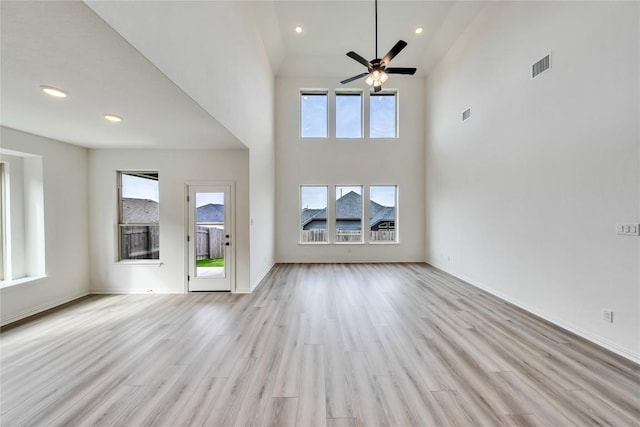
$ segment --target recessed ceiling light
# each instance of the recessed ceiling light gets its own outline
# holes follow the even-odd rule
[[[41,86],[40,86],[42,91],[47,94],[51,96],[59,98],[63,98],[67,97],[67,94],[63,91],[54,87],[48,86],[43,86],[45,85]]]
[[[419,27],[415,29],[415,34],[421,34],[423,32],[423,28],[421,27]]]
[[[302,33],[303,30],[302,27],[298,26],[295,28],[295,32],[298,33]]]
[[[116,115],[110,114],[105,114],[104,117],[107,120],[111,122],[121,122],[122,120],[122,118]]]

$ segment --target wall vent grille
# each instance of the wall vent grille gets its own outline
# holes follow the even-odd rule
[[[463,110],[462,117],[462,121],[464,121],[470,118],[471,116],[471,109],[469,108],[464,111]]]
[[[532,70],[532,78],[534,78],[543,72],[549,69],[550,67],[550,55],[546,55],[546,56],[534,64],[533,63]]]

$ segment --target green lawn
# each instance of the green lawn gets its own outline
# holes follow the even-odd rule
[[[196,265],[198,267],[224,267],[224,258],[215,258],[213,259],[207,259],[197,260]]]

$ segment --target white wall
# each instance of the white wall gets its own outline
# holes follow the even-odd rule
[[[635,2],[499,2],[488,5],[443,59],[427,81],[427,148],[426,153],[427,213],[426,257],[429,262],[636,361],[640,360],[640,238],[615,235],[616,222],[640,222],[639,115],[640,111],[639,4]],[[531,64],[552,51],[552,70],[532,80],[530,76]],[[602,309],[614,310],[614,324],[602,322]],[[461,124],[461,112],[471,106],[471,120]]]
[[[46,277],[6,287],[0,288],[0,323],[5,324],[87,294],[89,289],[88,222],[87,150],[45,138],[2,127],[0,133],[2,148],[41,156],[43,165],[43,184],[45,245],[44,249]]]
[[[291,78],[278,78],[276,84],[276,178],[277,258],[279,262],[333,262],[424,261],[424,255],[424,119],[424,80],[417,77],[391,76],[385,89],[398,89],[400,139],[394,140],[372,140],[368,138],[357,140],[338,139],[331,137],[327,139],[300,139],[299,134],[299,103],[300,89],[323,88],[333,92],[337,89],[355,88],[364,89],[364,82],[360,81],[346,87],[339,84],[339,79]],[[348,244],[312,245],[299,243],[300,214],[299,209],[299,186],[305,184],[350,185],[398,185],[399,201],[398,207],[400,243],[380,245],[360,244]],[[333,121],[333,97],[329,96],[330,121]],[[368,123],[368,102],[365,97],[365,122]],[[334,190],[330,187],[330,199]]]
[[[186,190],[186,183],[202,182],[235,181],[235,220],[236,292],[249,292],[250,286],[249,263],[249,172],[248,150],[90,150],[89,157],[91,256],[91,291],[102,293],[127,293],[131,292],[182,293],[186,290]],[[135,264],[117,262],[117,225],[118,221],[117,170],[157,170],[159,174],[160,244],[160,263]]]
[[[274,224],[275,197],[274,158],[274,79],[264,42],[259,31],[260,9],[247,2],[235,1],[181,2],[118,2],[86,1],[85,3],[135,47],[167,76],[250,149],[250,217],[253,221],[250,231],[250,279],[252,290],[275,262]]]

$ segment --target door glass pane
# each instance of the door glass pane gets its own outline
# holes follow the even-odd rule
[[[195,195],[196,210],[195,208],[195,251],[196,273],[197,277],[222,278],[226,277],[225,261],[225,244],[227,240],[225,232],[225,217],[224,192],[197,192]]]

